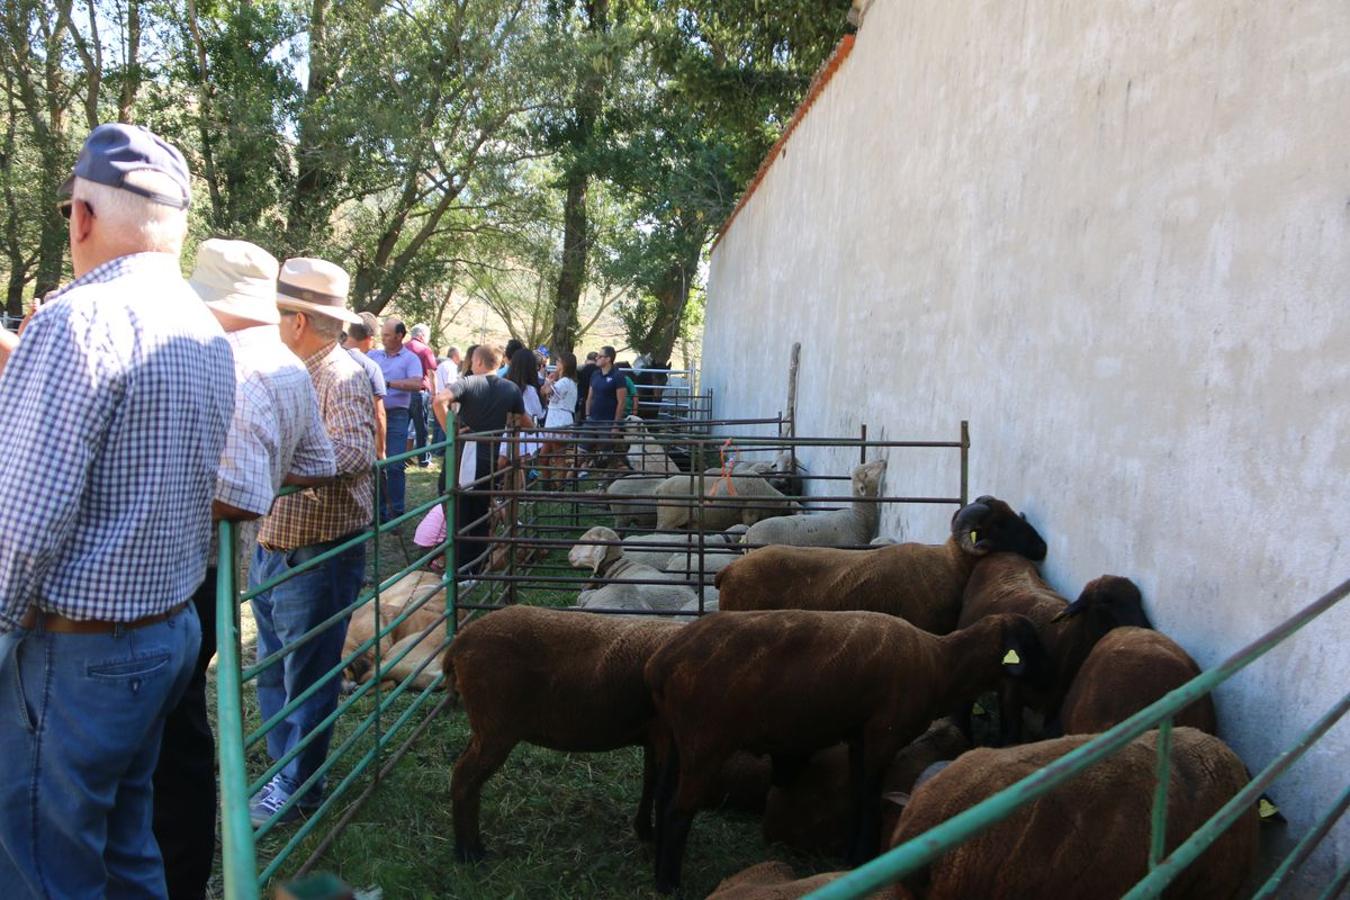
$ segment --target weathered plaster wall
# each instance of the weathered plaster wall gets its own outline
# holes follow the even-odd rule
[[[800,433],[855,435],[860,422],[894,440],[955,437],[960,419],[972,422],[972,493],[995,493],[1026,512],[1050,543],[1046,574],[1066,594],[1105,571],[1138,580],[1155,621],[1210,666],[1350,575],[1350,52],[1350,7],[1342,0],[1128,2],[876,0],[853,50],[713,254],[704,349],[705,384],[715,389],[718,416],[772,415],[784,407],[788,348],[801,340]],[[1264,765],[1350,686],[1350,603],[1244,673],[1219,694],[1222,733],[1254,768]],[[1298,829],[1340,792],[1350,770],[1350,724],[1343,722],[1273,791]],[[954,493],[958,474],[952,454],[893,452],[889,493]],[[908,539],[941,540],[950,510],[914,508],[887,517],[882,530]],[[1350,858],[1350,826],[1343,822],[1321,864]],[[816,468],[846,471],[854,454],[806,454]]]

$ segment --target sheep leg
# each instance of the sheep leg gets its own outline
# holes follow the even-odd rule
[[[673,740],[667,737],[655,746],[664,747],[664,756],[657,761],[657,780],[654,799],[655,811],[655,861],[659,871],[662,849],[664,845],[666,832],[665,824],[669,813],[679,775],[679,761],[677,749]]]
[[[642,792],[636,818],[634,822],[635,830],[640,841],[649,842],[654,839],[654,831],[652,820],[657,769],[655,748],[648,742],[643,748],[643,777]]]
[[[849,742],[850,790],[852,803],[850,832],[847,857],[850,868],[860,866],[875,856],[879,848],[880,834],[880,799],[884,772],[890,757],[878,751],[884,743],[876,739],[868,740],[861,736],[857,739]]]
[[[679,773],[674,799],[666,815],[662,828],[662,835],[658,843],[656,866],[656,889],[659,894],[670,894],[680,886],[682,863],[691,826],[701,798],[709,795],[712,788],[711,780],[700,770],[686,764],[683,771]],[[719,765],[709,771],[718,771]]]
[[[477,862],[483,860],[485,853],[479,829],[482,785],[503,765],[516,741],[485,741],[477,734],[473,734],[468,746],[457,762],[453,772],[451,789],[455,838],[455,856],[461,862]]]
[[[1000,731],[999,746],[1004,747],[1016,745],[1022,741],[1023,711],[1024,704],[1018,684],[1005,681],[999,688],[1000,714]]]

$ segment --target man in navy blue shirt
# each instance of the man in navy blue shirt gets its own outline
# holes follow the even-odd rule
[[[598,369],[592,374],[587,402],[587,420],[596,423],[597,428],[613,427],[621,419],[627,393],[623,372],[615,368],[615,349],[611,346],[605,346],[601,350],[597,361],[599,365]]]

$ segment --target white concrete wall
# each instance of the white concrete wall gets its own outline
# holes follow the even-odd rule
[[[1102,572],[1129,575],[1141,585],[1154,620],[1209,667],[1350,575],[1350,64],[1350,6],[1343,0],[1288,3],[1004,0],[876,0],[854,49],[712,256],[705,341],[705,384],[715,390],[717,416],[772,415],[784,406],[788,347],[801,340],[800,434],[855,434],[860,421],[891,439],[954,438],[961,418],[972,422],[972,494],[994,493],[1026,512],[1050,544],[1046,577],[1068,595]],[[1218,696],[1222,732],[1253,769],[1263,766],[1350,687],[1350,602],[1226,686]],[[1272,791],[1297,830],[1327,806],[1350,774],[1350,726],[1344,721]],[[958,472],[954,455],[894,451],[888,493],[955,492]],[[940,541],[951,509],[912,509],[884,520],[882,529],[909,539]],[[1350,858],[1350,823],[1342,823],[1321,865]],[[847,471],[854,453],[806,454],[819,467]]]

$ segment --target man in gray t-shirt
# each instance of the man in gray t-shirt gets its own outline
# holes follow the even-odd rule
[[[457,423],[461,431],[478,432],[499,432],[513,426],[528,429],[535,426],[525,413],[522,397],[516,385],[495,375],[498,359],[495,350],[484,346],[476,349],[471,363],[473,375],[452,383],[435,398],[432,410],[444,429],[450,404],[456,402],[460,404]],[[460,531],[456,536],[456,565],[463,568],[467,559],[475,560],[467,572],[474,572],[488,545],[483,541],[490,533],[488,484],[476,484],[459,495],[455,520]],[[477,455],[474,477],[480,480],[502,466],[499,441],[476,441],[474,445]]]

